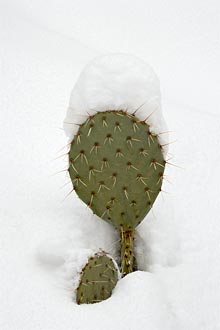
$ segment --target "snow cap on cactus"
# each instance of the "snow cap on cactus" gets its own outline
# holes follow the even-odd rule
[[[94,115],[97,111],[116,110],[124,110],[131,114],[135,111],[137,116],[140,120],[145,120],[148,116],[148,122],[151,132],[155,134],[159,134],[158,138],[161,145],[168,144],[168,134],[161,134],[167,131],[166,125],[163,118],[161,110],[161,103],[160,86],[158,78],[150,66],[144,61],[132,55],[126,54],[108,54],[96,58],[89,63],[81,74],[77,81],[71,94],[69,105],[64,123],[64,129],[71,142],[79,127],[73,124],[81,124],[86,121],[89,115]],[[162,149],[166,154],[167,146]]]

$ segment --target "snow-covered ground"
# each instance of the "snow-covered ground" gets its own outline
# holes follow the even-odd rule
[[[118,11],[114,7],[115,1],[105,7],[99,0],[93,0],[98,12],[91,8],[90,2],[59,1],[2,1],[0,14],[1,96],[1,121],[0,140],[1,146],[0,233],[1,237],[0,282],[0,330],[99,330],[103,329],[140,330],[220,330],[220,225],[218,217],[220,188],[218,170],[220,159],[220,117],[218,99],[220,80],[219,66],[220,50],[218,35],[220,6],[217,1],[186,1],[180,6],[177,2],[149,1],[126,2],[118,1]],[[110,226],[91,214],[74,194],[65,197],[72,189],[65,171],[52,175],[66,168],[65,156],[57,158],[65,153],[66,138],[62,126],[72,88],[84,66],[94,57],[106,51],[126,51],[142,57],[153,66],[161,80],[162,102],[163,113],[171,133],[170,139],[177,142],[170,145],[170,152],[174,157],[171,162],[181,167],[170,166],[167,175],[172,184],[165,182],[163,189],[167,192],[157,200],[153,211],[138,228],[139,242],[137,253],[141,270],[131,274],[120,280],[111,298],[99,304],[78,306],[72,299],[74,262],[89,249],[97,250],[101,247],[116,256],[118,237]],[[129,33],[123,38],[122,34],[127,28]],[[109,20],[109,16],[115,19],[114,24]],[[101,16],[107,13],[106,20]],[[122,25],[121,16],[126,26]]]

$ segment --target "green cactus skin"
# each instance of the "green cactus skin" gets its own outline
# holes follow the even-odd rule
[[[121,265],[123,275],[133,270],[133,247],[134,229],[143,219],[152,207],[155,200],[161,190],[165,165],[166,163],[163,156],[162,147],[159,143],[157,136],[151,133],[149,125],[145,121],[141,121],[135,116],[122,111],[113,111],[97,112],[94,116],[90,116],[85,123],[81,124],[76,135],[71,144],[69,155],[69,173],[75,190],[79,197],[91,208],[93,212],[104,220],[111,224],[120,232],[122,249],[122,258]],[[124,237],[130,237],[128,241],[124,242]],[[124,258],[126,255],[126,263]]]
[[[87,263],[81,271],[81,275],[80,282],[76,290],[76,300],[78,304],[88,303],[95,303],[100,302],[110,297],[112,293],[112,291],[116,285],[118,280],[119,274],[118,267],[117,269],[116,264],[110,256],[103,251],[96,254],[89,259]]]

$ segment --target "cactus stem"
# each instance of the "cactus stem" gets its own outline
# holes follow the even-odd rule
[[[124,231],[122,227],[120,232],[121,236],[121,267],[122,275],[124,276],[134,270],[134,265],[133,246],[134,230],[128,231]]]

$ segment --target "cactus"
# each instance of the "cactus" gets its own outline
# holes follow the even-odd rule
[[[89,303],[94,303],[99,302],[106,299],[110,297],[114,288],[117,283],[119,275],[119,271],[116,264],[110,256],[103,251],[102,251],[89,258],[87,263],[82,270],[79,284],[76,290],[76,300],[78,304]]]
[[[134,232],[137,225],[141,222],[152,206],[161,189],[165,165],[166,163],[163,156],[162,150],[163,146],[160,145],[157,136],[151,132],[150,128],[146,121],[140,121],[134,114],[132,115],[124,111],[110,111],[98,112],[93,116],[90,116],[83,124],[79,125],[79,129],[72,142],[69,153],[69,172],[73,185],[74,189],[78,195],[92,210],[97,215],[104,220],[111,224],[119,231],[121,240],[121,270],[124,275],[134,270],[134,261],[133,248]]]

